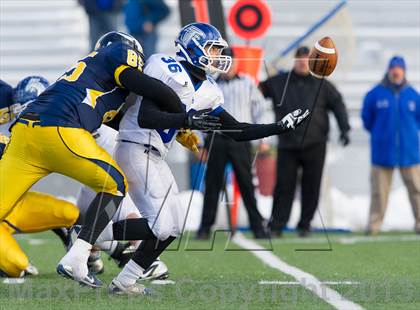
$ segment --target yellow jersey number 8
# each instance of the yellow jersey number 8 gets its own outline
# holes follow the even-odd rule
[[[127,52],[127,64],[132,67],[137,67],[141,72],[143,65],[143,61],[141,57],[134,51],[130,49],[128,49]]]

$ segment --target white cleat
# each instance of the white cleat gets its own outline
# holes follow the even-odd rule
[[[120,295],[151,295],[152,291],[151,289],[145,287],[144,285],[136,283],[130,286],[124,286],[121,282],[116,279],[113,279],[113,280],[109,286],[108,290],[109,294]]]
[[[92,287],[98,287],[102,285],[102,282],[97,279],[94,275],[89,272],[87,264],[91,249],[92,246],[85,241],[78,238],[76,241],[64,257],[60,261],[57,267],[57,272],[61,275],[65,277],[76,281],[82,284],[88,285]]]
[[[77,281],[79,284],[87,286],[94,288],[98,288],[103,286],[103,283],[93,274],[89,272],[84,278],[80,279],[76,279],[74,275],[71,267],[66,265],[58,264],[57,268],[56,270],[59,275],[65,277],[65,278]]]
[[[78,258],[80,257],[75,257],[72,259],[68,259],[72,257],[68,257],[70,252],[68,252],[60,261],[58,265],[59,266],[65,266],[67,270],[71,270],[72,278],[77,281],[79,281],[87,276],[89,272],[87,264],[87,258],[85,261],[80,259]]]
[[[165,263],[157,259],[157,260],[153,262],[149,268],[144,271],[142,277],[141,275],[139,279],[140,281],[151,280],[163,280],[168,278],[169,276],[169,272],[168,268]]]
[[[39,275],[39,273],[38,269],[34,266],[30,264],[29,265],[24,271],[24,275],[27,276],[35,276]]]

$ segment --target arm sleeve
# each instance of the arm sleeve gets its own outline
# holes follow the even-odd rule
[[[140,107],[138,115],[138,122],[139,126],[143,128],[156,129],[166,129],[173,128],[178,129],[184,127],[187,114],[185,113],[170,113],[162,111],[148,98],[143,98]]]
[[[328,107],[333,113],[336,119],[341,132],[344,133],[349,131],[350,129],[347,110],[343,100],[342,96],[339,92],[331,83],[327,81],[327,93]]]
[[[374,100],[372,91],[367,93],[364,99],[361,113],[361,117],[363,122],[364,128],[369,131],[371,131],[374,121],[374,119],[375,115],[373,106]]]
[[[185,109],[179,97],[171,88],[160,81],[145,74],[134,68],[127,67],[120,75],[120,81],[123,87],[145,98],[151,99],[154,104],[161,110],[173,113],[185,113]]]
[[[268,124],[255,124],[243,123],[239,122],[234,118],[227,112],[224,110],[217,115],[220,117],[220,121],[222,125],[221,129],[223,134],[230,137],[236,141],[247,141],[259,139],[269,136],[279,134],[281,133],[279,128],[276,123]]]

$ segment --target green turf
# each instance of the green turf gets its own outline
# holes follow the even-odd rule
[[[306,244],[285,244],[280,240],[274,240],[273,245],[275,254],[291,264],[316,276],[322,281],[341,281],[345,280],[360,282],[360,285],[353,286],[343,285],[335,285],[331,287],[347,298],[359,304],[368,309],[420,309],[420,239],[409,241],[363,242],[352,244],[344,244],[337,242],[340,237],[332,237],[331,251],[317,251],[315,250],[329,248],[328,243]],[[376,238],[412,237],[415,235],[385,234]],[[295,249],[307,249],[312,247],[315,251],[300,251]],[[322,234],[314,237],[322,238]]]
[[[153,286],[154,292],[153,296],[131,298],[108,296],[105,289],[93,290],[79,286],[56,275],[55,268],[57,262],[64,252],[57,238],[51,233],[44,233],[19,236],[19,241],[41,273],[38,277],[26,280],[24,284],[7,285],[0,282],[0,309],[104,309],[110,307],[120,309],[305,309],[332,309],[330,305],[301,286],[258,285],[259,280],[295,281],[292,277],[266,266],[249,251],[225,251],[226,237],[222,234],[218,235],[213,245],[209,242],[183,241],[176,251],[176,244],[162,258],[170,269],[171,274],[170,279],[176,281],[176,285]],[[326,248],[328,244],[319,242],[323,235],[315,235],[314,239],[308,239],[303,243],[292,235],[286,235],[284,239],[273,240],[274,253],[291,265],[298,267],[324,281],[334,281],[351,280],[361,282],[356,286],[329,286],[346,297],[368,309],[420,309],[420,241],[397,241],[348,244],[332,243],[332,251],[312,252],[294,251],[298,248]],[[105,259],[106,272],[99,277],[108,284],[118,270],[114,263]],[[38,239],[45,243],[30,246],[29,239]],[[239,249],[235,245],[230,244],[226,247],[231,250]],[[319,241],[312,244],[310,240]]]

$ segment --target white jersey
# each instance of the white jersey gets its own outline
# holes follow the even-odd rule
[[[210,76],[198,86],[194,86],[188,73],[184,67],[174,58],[164,54],[153,54],[147,61],[145,66],[144,73],[163,82],[174,90],[180,98],[187,110],[185,111],[206,109],[210,108],[217,111],[224,102],[223,94],[215,81]],[[165,157],[175,138],[177,131],[176,129],[157,129],[157,130],[142,128],[138,126],[138,114],[143,97],[138,97],[136,104],[129,108],[125,114],[120,124],[120,128],[117,140],[127,140],[142,144],[151,145],[159,151],[161,156]]]

